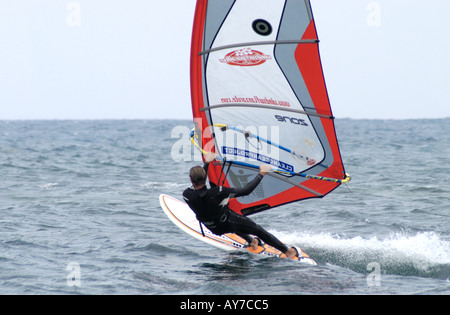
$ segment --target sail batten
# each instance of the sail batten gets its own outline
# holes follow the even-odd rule
[[[319,40],[315,39],[301,39],[299,40],[285,40],[269,41],[253,42],[234,44],[227,45],[213,48],[203,51],[200,52],[199,55],[205,55],[210,53],[233,48],[252,46],[271,45],[277,45],[298,44],[315,44],[319,43]]]
[[[215,151],[223,162],[210,166],[208,176],[210,181],[217,184],[219,180],[228,187],[243,187],[255,176],[261,163],[270,164],[275,171],[264,179],[251,195],[230,201],[230,208],[239,213],[248,214],[268,210],[284,204],[304,199],[323,197],[348,180],[342,161],[335,131],[334,120],[327,92],[319,54],[318,38],[309,0],[197,0],[191,51],[191,90],[193,114],[196,127],[193,133],[193,143],[204,152]],[[226,179],[222,177],[225,161],[233,161],[228,166]]]
[[[324,114],[317,113],[317,112],[288,108],[284,108],[276,107],[269,105],[252,104],[246,103],[231,103],[227,104],[221,104],[211,105],[207,107],[202,108],[199,110],[203,112],[205,111],[209,111],[215,109],[227,107],[244,107],[264,109],[275,109],[281,111],[297,113],[313,116],[315,116],[328,119],[334,119],[335,117]],[[311,110],[315,110],[312,107]]]

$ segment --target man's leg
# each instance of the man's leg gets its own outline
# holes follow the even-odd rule
[[[258,237],[267,244],[276,248],[282,252],[285,253],[290,249],[273,235],[267,231],[250,219],[246,217],[239,215],[235,213],[230,213],[227,223],[229,232],[237,233],[242,233],[254,235]]]

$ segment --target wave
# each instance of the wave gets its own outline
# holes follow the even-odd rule
[[[46,190],[50,190],[57,186],[59,186],[59,183],[48,183],[40,187],[43,189]]]
[[[344,267],[360,273],[366,274],[372,270],[368,265],[375,263],[379,264],[382,274],[426,277],[446,280],[450,279],[450,242],[442,239],[436,232],[422,232],[415,235],[406,235],[402,233],[395,233],[384,239],[374,237],[367,239],[362,237],[344,238],[326,233],[315,234],[309,233],[292,234],[280,232],[274,232],[280,239],[289,244],[301,247],[314,259],[320,264],[329,264]]]

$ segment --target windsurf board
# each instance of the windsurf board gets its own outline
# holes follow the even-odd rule
[[[204,226],[203,227],[203,234],[199,223],[194,213],[185,202],[167,195],[162,194],[160,197],[160,204],[165,213],[174,224],[184,232],[205,243],[220,249],[227,251],[246,250],[254,254],[261,255],[284,258],[286,258],[285,254],[273,247],[266,244],[260,246],[255,250],[242,238],[235,234],[229,233],[222,235],[215,235]],[[301,250],[302,249],[297,248],[300,257],[293,258],[293,260],[312,265],[316,265],[316,262]]]

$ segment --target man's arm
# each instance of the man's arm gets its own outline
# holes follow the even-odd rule
[[[268,164],[264,164],[260,166],[260,171],[254,179],[244,187],[242,188],[235,188],[234,190],[234,194],[229,197],[234,198],[249,195],[259,184],[264,176],[269,172],[270,172],[271,168]]]
[[[210,163],[216,159],[218,155],[217,153],[213,153],[209,152],[204,155],[205,160],[203,168],[204,168],[206,175],[208,174],[208,168]]]

